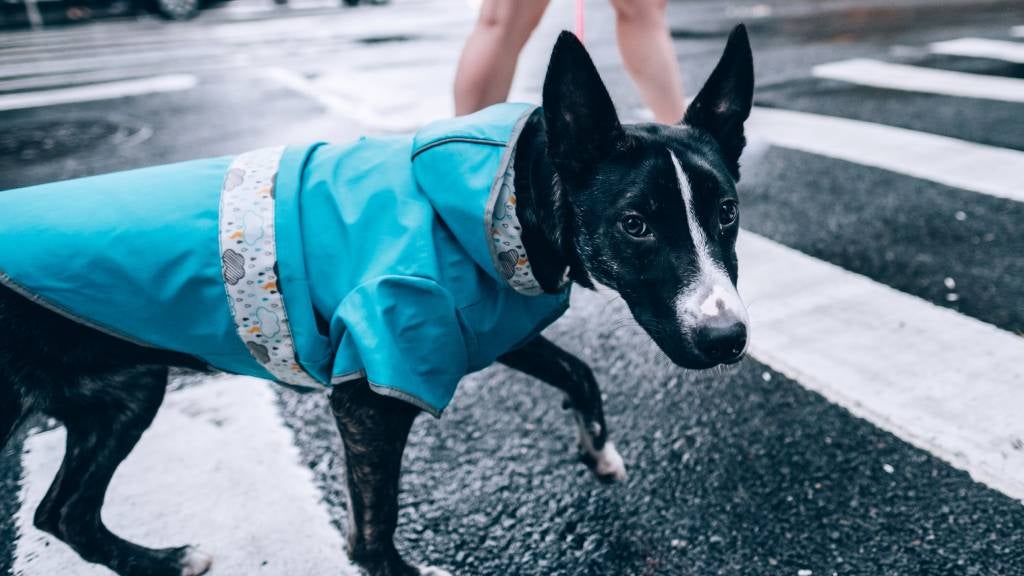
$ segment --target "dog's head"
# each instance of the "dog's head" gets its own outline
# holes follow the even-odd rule
[[[743,124],[751,112],[753,85],[752,55],[745,28],[739,25],[732,33],[720,61],[678,125],[645,124],[621,125],[606,89],[583,45],[571,34],[563,32],[554,49],[544,85],[543,102],[549,156],[557,174],[566,211],[566,239],[585,274],[574,279],[587,285],[590,277],[620,293],[636,319],[673,362],[692,369],[739,361],[746,349],[748,316],[736,290],[737,264],[735,245],[740,220],[736,184],[739,178],[739,158],[745,143]]]

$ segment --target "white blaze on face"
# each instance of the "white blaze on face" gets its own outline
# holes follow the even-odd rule
[[[698,276],[689,286],[685,286],[675,300],[675,308],[680,323],[684,331],[691,332],[701,324],[721,315],[727,315],[746,325],[748,321],[747,311],[722,264],[713,259],[708,248],[706,235],[695,215],[691,186],[680,162],[673,152],[669,151],[676,174],[684,206],[690,234],[693,240],[698,266]]]

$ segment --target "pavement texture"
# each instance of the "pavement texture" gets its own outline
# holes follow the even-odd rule
[[[810,569],[815,574],[1011,574],[1024,568],[1024,511],[1016,501],[977,485],[965,474],[879,430],[752,360],[720,372],[680,372],[631,326],[609,332],[606,319],[625,316],[621,306],[608,307],[605,295],[579,294],[569,315],[551,329],[552,338],[588,361],[603,382],[610,432],[625,460],[631,480],[615,487],[599,484],[573,454],[574,428],[557,392],[504,368],[491,368],[463,382],[455,402],[440,422],[423,416],[415,426],[405,462],[399,545],[427,561],[468,574],[791,574]],[[325,401],[319,396],[282,393],[285,417],[296,432],[304,452],[338,518],[344,517],[343,476],[336,460],[340,450]]]
[[[574,428],[557,392],[506,368],[492,367],[465,379],[443,419],[419,418],[405,454],[398,545],[409,558],[464,574],[923,575],[1024,575],[1024,505],[836,405],[751,357],[731,368],[698,373],[671,366],[611,293],[575,290],[572,311],[546,334],[591,364],[604,390],[609,428],[631,475],[624,485],[599,484],[574,455]],[[0,34],[0,96],[64,87],[105,74],[132,77],[187,73],[200,79],[195,90],[0,112],[0,189],[313,139],[342,140],[385,129],[373,122],[414,122],[450,112],[450,79],[473,14],[465,3],[417,0],[345,11],[321,4],[274,9],[269,1],[235,0],[183,24],[121,18],[37,32]],[[745,229],[873,280],[1013,333],[1024,333],[1024,209],[1019,202],[978,194],[900,174],[753,141],[746,157],[740,191]],[[1017,2],[953,2],[842,0],[796,2],[774,0],[760,3],[676,1],[668,8],[687,93],[692,96],[715,64],[730,26],[744,20],[751,30],[758,75],[757,105],[880,123],[1018,151],[1024,150],[1024,105],[863,87],[811,77],[811,66],[854,57],[1024,80],[1023,65],[1001,61],[928,54],[923,45],[967,36],[1011,40],[1009,26],[1024,24],[1024,6]],[[345,530],[343,466],[339,440],[324,396],[281,389],[273,394],[336,529]],[[643,106],[617,55],[611,12],[604,2],[588,2],[588,45],[624,118],[644,118]],[[15,518],[22,504],[22,439],[55,424],[36,418],[0,454],[0,574],[12,573],[19,542]],[[570,2],[554,6],[523,55],[512,96],[536,98],[553,33],[572,24]],[[342,101],[312,98],[272,79],[268,71],[284,69]],[[174,387],[204,386],[205,379],[178,374]]]

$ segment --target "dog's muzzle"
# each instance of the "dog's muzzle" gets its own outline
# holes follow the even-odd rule
[[[696,289],[682,295],[678,298],[676,307],[684,332],[691,334],[693,346],[700,355],[710,362],[717,364],[730,364],[739,361],[746,352],[748,341],[748,316],[747,311],[734,286],[724,277],[715,282],[702,282]]]

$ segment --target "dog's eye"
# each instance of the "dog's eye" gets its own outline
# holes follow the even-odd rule
[[[720,225],[723,227],[727,227],[735,223],[738,217],[738,204],[736,200],[730,199],[726,199],[720,204],[719,217]]]
[[[642,218],[634,214],[631,214],[622,219],[620,224],[624,231],[631,236],[639,238],[648,236],[652,233]]]

